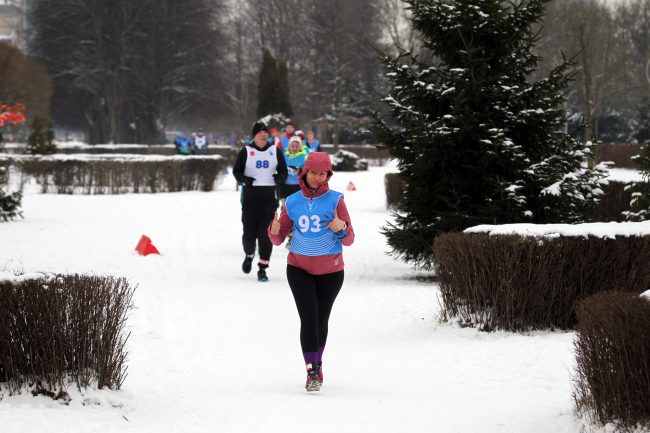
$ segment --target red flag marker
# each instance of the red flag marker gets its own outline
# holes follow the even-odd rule
[[[142,235],[135,249],[140,255],[146,256],[150,254],[156,254],[160,255],[160,254],[156,247],[152,243],[150,238],[144,235]]]

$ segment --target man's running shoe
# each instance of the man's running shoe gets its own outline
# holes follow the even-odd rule
[[[242,270],[245,274],[249,274],[251,271],[252,267],[252,263],[254,256],[249,256],[247,255],[244,260],[242,264]]]
[[[264,269],[260,269],[257,273],[258,281],[263,282],[268,282],[268,278]]]

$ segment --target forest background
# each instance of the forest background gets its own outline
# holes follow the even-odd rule
[[[438,60],[422,47],[402,0],[118,0],[59,0],[54,8],[49,0],[32,0],[26,3],[26,47],[23,53],[5,46],[0,52],[0,98],[6,103],[27,101],[27,116],[50,114],[59,135],[76,135],[91,143],[167,143],[166,132],[202,128],[226,136],[245,137],[253,121],[269,114],[290,117],[302,130],[314,129],[321,142],[346,143],[374,143],[369,127],[373,112],[383,109],[381,99],[387,94],[388,84],[376,50],[395,55],[408,50],[418,54],[421,59],[434,65]],[[650,139],[650,0],[634,0],[612,3],[595,0],[551,0],[548,4],[535,49],[541,60],[532,80],[542,79],[564,56],[573,60],[576,73],[567,93],[567,131],[579,139],[616,143],[644,142]],[[278,96],[278,106],[262,106],[269,92]]]

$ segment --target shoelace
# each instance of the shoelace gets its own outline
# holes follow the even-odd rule
[[[321,384],[317,376],[315,378],[310,375],[309,374],[308,380],[305,387],[307,391],[316,391],[320,390],[321,386]]]

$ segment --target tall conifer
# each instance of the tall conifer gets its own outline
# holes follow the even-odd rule
[[[3,189],[7,182],[7,173],[8,165],[0,165],[0,222],[5,221],[12,220],[18,217],[22,217],[22,214],[20,210],[22,195],[20,191],[17,191],[12,193],[8,193]]]
[[[262,63],[259,74],[258,93],[258,100],[257,117],[260,118],[269,114],[275,113],[275,104],[277,75],[278,73],[276,60],[268,50],[264,49]]]
[[[282,114],[288,117],[292,116],[292,111],[289,94],[288,73],[286,65],[284,62],[276,60],[270,52],[265,49],[259,75],[257,117],[261,118],[267,115],[278,114]]]
[[[277,103],[277,112],[281,113],[290,118],[293,114],[290,98],[290,90],[288,78],[288,70],[285,62],[278,62]]]
[[[432,266],[432,241],[439,233],[458,231],[477,224],[573,222],[583,221],[602,192],[597,186],[605,173],[601,167],[587,168],[586,160],[591,153],[591,145],[579,143],[565,133],[564,91],[570,78],[568,61],[557,67],[543,80],[530,83],[527,79],[539,60],[531,51],[537,39],[531,28],[543,18],[542,0],[528,0],[512,3],[494,0],[406,0],[412,12],[413,23],[422,36],[424,45],[431,53],[431,58],[424,59],[405,53],[397,58],[381,55],[392,88],[385,100],[390,110],[389,118],[378,118],[374,128],[375,135],[397,161],[399,170],[406,182],[404,203],[384,230],[394,254],[426,270]]]

